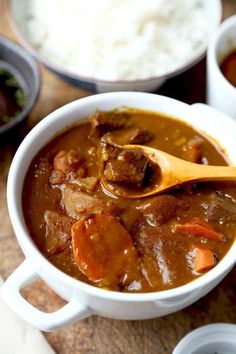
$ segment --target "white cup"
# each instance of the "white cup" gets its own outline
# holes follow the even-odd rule
[[[229,115],[236,120],[236,88],[226,79],[221,71],[220,66],[223,61],[232,51],[236,50],[236,14],[223,22],[213,36],[210,41],[207,53],[207,103],[217,109]]]

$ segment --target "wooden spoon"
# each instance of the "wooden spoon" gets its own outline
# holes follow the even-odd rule
[[[101,181],[106,190],[116,196],[127,198],[141,198],[150,196],[156,194],[163,193],[170,189],[178,186],[184,183],[189,182],[221,181],[224,180],[236,180],[236,166],[217,166],[203,165],[189,162],[173,156],[157,149],[146,146],[136,145],[122,145],[121,149],[137,150],[135,149],[142,150],[144,155],[148,158],[152,166],[157,168],[158,174],[158,182],[150,185],[142,189],[125,188],[116,183],[111,183],[104,179],[104,178],[101,172]]]

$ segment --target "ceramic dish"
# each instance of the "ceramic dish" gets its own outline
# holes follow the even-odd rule
[[[234,265],[236,258],[236,241],[221,262],[214,268],[199,278],[183,286],[169,290],[151,293],[133,294],[110,291],[97,288],[72,278],[59,270],[46,260],[36,247],[31,238],[25,225],[22,208],[22,188],[25,175],[31,161],[37,152],[61,130],[91,114],[97,109],[108,110],[121,106],[127,106],[156,111],[175,117],[190,124],[195,128],[204,132],[216,139],[225,150],[231,162],[236,164],[235,152],[236,148],[236,141],[232,139],[231,131],[236,131],[234,122],[229,118],[218,113],[214,110],[205,105],[199,104],[191,106],[166,97],[146,93],[121,92],[96,95],[81,99],[66,105],[52,113],[40,122],[28,135],[23,141],[16,154],[10,168],[7,191],[7,200],[11,221],[18,241],[26,257],[25,261],[10,276],[1,289],[1,296],[8,305],[24,319],[42,330],[52,330],[72,322],[94,314],[116,319],[130,320],[145,319],[163,316],[181,309],[193,303],[210,291],[222,280]],[[31,305],[21,296],[20,289],[38,278],[42,278],[55,292],[68,301],[69,303],[54,313],[43,313]]]
[[[100,80],[83,76],[70,71],[64,67],[56,64],[48,59],[32,46],[27,38],[27,32],[25,29],[26,14],[25,9],[29,0],[12,0],[9,2],[10,10],[10,16],[13,26],[19,39],[24,46],[31,51],[36,58],[52,71],[64,79],[76,85],[92,91],[102,92],[126,90],[153,91],[162,85],[166,80],[179,74],[187,70],[200,61],[206,52],[208,41],[208,37],[206,40],[197,52],[196,52],[182,65],[181,65],[174,70],[166,73],[162,75],[145,79],[136,80],[118,81]],[[211,16],[214,20],[214,27],[216,28],[220,23],[222,16],[222,6],[220,0],[209,0],[205,2],[206,11],[211,14]]]
[[[0,127],[0,137],[8,133],[26,119],[29,113],[33,107],[37,99],[39,93],[40,85],[40,76],[37,63],[30,53],[13,42],[4,37],[0,37],[0,67],[5,70],[9,71],[17,80],[24,93],[26,104],[24,108],[18,113],[16,117],[11,120]]]
[[[225,77],[221,71],[220,66],[223,61],[231,52],[236,50],[236,15],[229,18],[223,22],[210,41],[207,53],[207,102],[214,107],[229,115],[236,120],[236,89]]]
[[[236,325],[232,324],[224,323],[215,323],[200,327],[189,333],[180,341],[174,350],[172,354],[204,354],[208,353],[227,354],[234,354],[236,351]]]

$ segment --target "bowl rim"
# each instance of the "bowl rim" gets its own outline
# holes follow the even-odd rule
[[[39,95],[41,83],[41,79],[38,65],[34,57],[26,49],[21,47],[16,43],[8,38],[4,36],[0,36],[0,47],[6,48],[6,49],[14,54],[14,55],[22,58],[32,70],[32,76],[34,79],[35,84],[33,90],[31,90],[25,106],[17,115],[15,118],[6,123],[0,127],[0,135],[8,131],[13,128],[27,118],[28,115],[33,108]],[[11,63],[4,59],[7,64],[11,65]],[[15,69],[21,73],[21,69]]]
[[[46,271],[60,281],[79,291],[82,291],[88,295],[118,301],[137,302],[141,302],[163,300],[170,300],[174,298],[184,296],[193,291],[199,291],[205,286],[209,285],[214,280],[227,273],[235,263],[236,245],[235,241],[229,250],[222,260],[212,269],[205,274],[194,280],[181,286],[171,289],[156,292],[144,293],[125,293],[101,289],[71,277],[57,268],[46,259],[37,248],[30,236],[24,221],[21,200],[20,203],[17,198],[17,189],[19,192],[19,175],[19,171],[21,167],[21,163],[27,153],[32,154],[30,158],[32,162],[33,155],[29,147],[33,146],[35,139],[46,131],[51,123],[54,127],[56,122],[61,120],[70,113],[74,111],[90,105],[92,101],[93,103],[100,102],[104,100],[118,100],[124,95],[138,100],[142,97],[151,104],[151,100],[155,98],[169,103],[178,102],[187,112],[192,106],[168,97],[148,93],[130,92],[115,92],[109,93],[98,94],[82,98],[65,105],[51,113],[34,127],[22,142],[15,155],[12,162],[9,173],[7,187],[7,200],[9,213],[12,225],[17,239],[25,255],[31,260],[36,263],[41,276]],[[61,129],[57,128],[50,135],[52,139]],[[229,137],[229,141],[236,146],[236,142]],[[18,203],[21,209],[20,212],[17,207]],[[25,176],[23,174],[22,183]],[[22,195],[22,190],[20,190],[20,195]],[[38,150],[45,145],[44,143]],[[19,215],[22,211],[22,217]]]
[[[215,352],[214,348],[220,346],[221,348],[220,352],[222,352],[222,345],[226,347],[228,344],[234,347],[236,351],[236,325],[232,323],[217,322],[219,323],[207,324],[196,328],[188,333],[179,341],[174,350],[172,354],[183,354],[191,352],[192,353],[198,353],[205,352],[204,347],[208,346],[208,350]]]
[[[222,37],[223,35],[228,33],[231,29],[235,27],[235,34],[236,32],[236,14],[235,14],[223,21],[213,35],[210,42],[207,50],[207,54],[209,58],[210,64],[210,65],[214,65],[214,69],[218,71],[217,72],[221,79],[227,86],[229,88],[236,93],[236,87],[231,84],[230,82],[224,75],[220,68],[220,64],[217,59],[217,52],[219,44],[222,42]],[[226,58],[229,53],[228,54],[224,54],[224,58]],[[235,49],[236,51],[236,47],[235,45]]]
[[[218,12],[218,18],[216,18],[216,22],[208,36],[207,40],[203,43],[198,52],[190,57],[185,63],[178,66],[175,69],[160,75],[150,76],[145,78],[128,80],[109,80],[84,76],[80,74],[75,73],[71,70],[67,69],[62,65],[55,63],[51,60],[47,58],[36,49],[30,42],[24,34],[20,27],[19,23],[17,23],[16,17],[13,8],[13,0],[10,0],[7,5],[8,11],[8,15],[11,24],[19,40],[34,56],[40,62],[55,73],[56,73],[70,79],[71,80],[75,80],[95,85],[99,84],[104,85],[112,84],[117,85],[139,84],[161,80],[165,80],[169,78],[173,77],[182,73],[189,69],[196,64],[203,58],[207,51],[209,41],[211,36],[214,32],[221,22],[223,18],[223,8],[221,0],[215,0],[215,6]]]

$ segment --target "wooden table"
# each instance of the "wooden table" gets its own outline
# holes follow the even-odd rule
[[[205,297],[187,308],[174,314],[161,318],[145,321],[126,321],[110,320],[95,316],[89,318],[52,333],[45,334],[47,339],[58,354],[147,354],[170,354],[180,339],[191,330],[207,323],[220,322],[236,323],[236,283],[235,279],[236,272],[235,268],[224,280],[221,284]],[[21,263],[24,257],[14,235],[9,218],[6,203],[6,184],[8,169],[17,146],[13,139],[0,148],[0,219],[1,223],[0,234],[0,247],[1,251],[0,266],[0,274],[6,277]],[[72,86],[59,79],[51,73],[41,67],[42,81],[42,87],[40,96],[35,108],[29,118],[29,129],[50,112],[66,103],[91,93]],[[205,60],[183,75],[168,81],[158,92],[189,103],[204,102],[205,98]],[[62,305],[63,301],[56,295],[41,281],[37,282],[25,289],[25,297],[33,304],[46,311],[54,310]],[[6,0],[0,0],[0,33],[17,41],[6,14]],[[224,0],[224,18],[236,13],[236,0]]]

